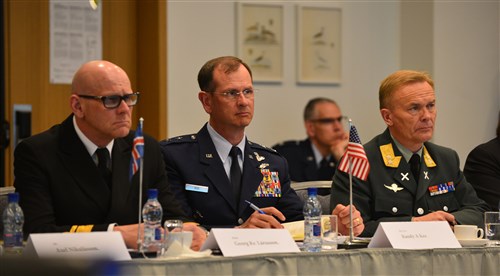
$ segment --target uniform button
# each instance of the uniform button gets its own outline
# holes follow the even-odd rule
[[[417,211],[417,212],[419,215],[423,215],[424,214],[424,210],[422,208],[418,208]]]
[[[393,207],[392,210],[393,213],[397,213],[398,210],[397,207]]]
[[[443,209],[444,211],[448,211],[448,207],[446,206],[444,206]]]
[[[242,222],[244,222],[242,218],[240,218],[239,217],[238,222],[240,225],[244,223]]]

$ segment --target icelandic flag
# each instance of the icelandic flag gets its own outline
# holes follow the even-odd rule
[[[135,137],[133,141],[133,147],[131,152],[130,171],[129,176],[129,180],[131,181],[134,174],[139,170],[140,166],[140,161],[144,154],[144,139],[142,129],[142,121],[140,121],[135,133]]]

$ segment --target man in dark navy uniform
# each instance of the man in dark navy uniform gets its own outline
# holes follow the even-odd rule
[[[197,96],[204,109],[209,115],[209,120],[197,134],[176,137],[160,142],[171,187],[186,213],[200,224],[207,227],[276,228],[282,228],[281,222],[299,220],[303,219],[301,201],[291,187],[286,160],[273,150],[249,141],[245,134],[245,129],[252,121],[254,109],[254,91],[250,68],[238,58],[228,56],[213,59],[204,64],[198,75],[198,82],[201,90]],[[253,210],[246,200],[261,208],[257,211]],[[355,215],[362,222],[358,211]],[[361,223],[358,228],[362,231],[363,226]]]
[[[335,172],[337,163],[344,153],[348,142],[348,135],[344,130],[342,123],[344,118],[336,102],[327,98],[314,98],[308,102],[304,110],[304,124],[308,138],[300,141],[289,140],[272,147],[287,159],[289,167],[291,180],[297,182],[323,180],[331,180]]]
[[[75,74],[72,84],[72,92],[68,102],[73,113],[60,124],[54,126],[48,130],[24,140],[16,147],[14,165],[15,180],[14,185],[19,193],[25,217],[24,233],[112,231],[120,232],[127,246],[131,248],[137,248],[137,223],[138,203],[144,204],[147,199],[147,189],[152,188],[158,189],[158,199],[163,209],[163,219],[181,219],[189,221],[171,192],[165,171],[158,142],[148,135],[144,135],[144,144],[143,189],[142,198],[139,197],[139,173],[129,179],[131,153],[135,133],[130,131],[132,111],[138,101],[139,93],[133,91],[129,78],[123,69],[108,61],[97,60],[84,63]],[[193,223],[184,223],[184,230],[193,231],[192,248],[198,250],[205,240],[205,233]],[[141,229],[145,226],[141,222]]]
[[[437,113],[434,83],[427,73],[415,71],[401,70],[390,75],[382,82],[379,90],[380,112],[387,128],[384,132],[374,138],[364,146],[370,165],[370,171],[366,182],[353,176],[353,202],[360,210],[367,225],[362,236],[373,236],[380,222],[393,221],[447,221],[450,225],[461,224],[471,224],[483,227],[483,214],[488,208],[485,202],[478,198],[472,186],[468,183],[459,167],[460,162],[457,153],[453,150],[428,142],[432,136]],[[333,179],[331,205],[349,203],[349,182],[347,174],[337,170]]]

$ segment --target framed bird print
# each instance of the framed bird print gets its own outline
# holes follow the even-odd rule
[[[298,64],[297,69],[298,79],[298,83],[311,84],[339,84],[341,80],[341,9],[337,7],[319,5],[315,6],[305,5],[297,5],[298,20],[297,24],[298,28],[297,34],[298,38]]]
[[[280,4],[268,4],[260,2],[237,2],[237,41],[238,57],[250,66],[253,76],[253,80],[257,82],[281,82],[283,78],[283,6]]]

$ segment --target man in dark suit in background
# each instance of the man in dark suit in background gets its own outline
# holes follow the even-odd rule
[[[366,223],[366,227],[363,236],[373,236],[379,223],[387,221],[447,221],[450,225],[461,224],[473,224],[483,228],[483,212],[487,209],[487,205],[477,197],[475,191],[465,178],[459,167],[459,159],[456,151],[428,142],[432,136],[437,112],[433,81],[428,74],[422,72],[402,70],[389,75],[381,84],[379,92],[380,112],[387,128],[384,132],[374,138],[364,146],[370,165],[370,171],[366,182],[353,176],[353,202],[359,209]],[[333,178],[331,206],[349,203],[349,182],[347,174],[338,170]]]
[[[280,222],[299,220],[303,219],[302,210],[303,204],[291,188],[285,159],[273,150],[249,141],[245,134],[245,129],[252,121],[254,110],[254,91],[250,67],[236,57],[220,57],[208,61],[200,70],[198,76],[200,90],[198,97],[204,109],[209,115],[209,120],[197,134],[176,137],[161,142],[168,176],[175,194],[180,201],[185,212],[201,224],[208,227],[275,228],[282,228]],[[245,200],[249,201],[261,208],[262,213],[253,210]],[[359,211],[355,216],[360,217]]]
[[[25,233],[60,232],[119,231],[122,235],[127,246],[133,248],[137,248],[137,223],[139,195],[139,176],[137,172],[129,182],[129,170],[134,132],[130,132],[132,108],[138,101],[139,93],[133,93],[127,74],[119,67],[107,61],[92,61],[83,65],[76,73],[73,79],[70,104],[73,114],[61,123],[44,132],[24,140],[16,147],[14,166],[15,180],[14,185],[20,194],[20,203],[25,215]],[[162,205],[164,218],[178,218],[186,220],[186,216],[170,191],[158,143],[151,137],[144,135],[144,143],[143,194],[142,203],[147,200],[147,189],[156,188],[159,192],[159,200]],[[204,232],[193,224],[187,224],[186,229],[194,232],[193,248],[198,249],[204,241]]]
[[[304,124],[308,138],[300,141],[286,141],[272,147],[285,157],[288,162],[291,180],[297,182],[323,180],[331,180],[336,170],[336,165],[344,153],[348,143],[348,135],[344,130],[342,123],[344,118],[336,102],[327,98],[314,98],[308,102],[304,110]]]
[[[474,148],[467,157],[464,169],[464,174],[477,193],[478,197],[486,201],[492,210],[500,210],[500,111],[497,126],[495,138]]]

